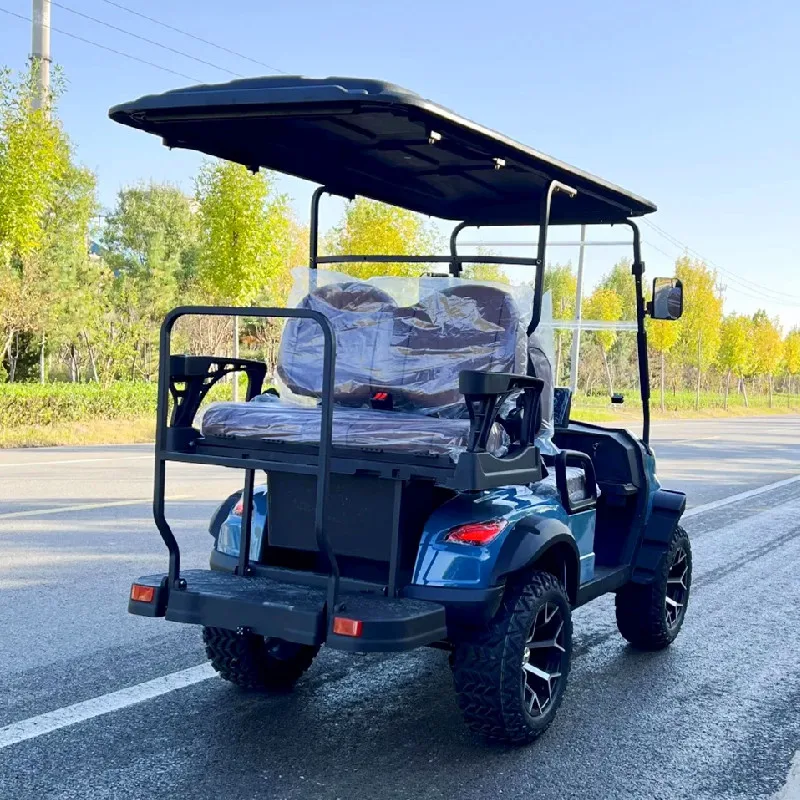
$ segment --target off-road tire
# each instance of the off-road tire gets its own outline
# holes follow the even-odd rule
[[[459,705],[471,730],[488,739],[515,744],[528,744],[543,733],[551,723],[563,697],[570,668],[572,637],[571,609],[565,590],[557,578],[549,573],[536,571],[527,575],[525,580],[512,583],[506,589],[501,607],[486,628],[467,639],[456,643],[451,662]],[[526,643],[540,612],[556,605],[563,623],[560,675],[543,713],[535,715],[528,710],[523,661],[527,658]]]
[[[672,535],[653,582],[648,584],[627,584],[618,591],[615,604],[617,625],[622,636],[636,648],[651,651],[663,649],[672,643],[682,627],[689,598],[691,585],[692,559],[690,540],[683,528],[678,525]],[[667,591],[670,574],[681,551],[685,554],[685,595],[682,601],[682,607],[675,622],[671,625],[667,613]]]
[[[207,655],[214,669],[225,679],[244,689],[266,691],[285,691],[291,688],[311,664],[318,651],[318,647],[297,644],[278,639],[266,639],[249,631],[237,632],[221,628],[203,627],[203,637]]]

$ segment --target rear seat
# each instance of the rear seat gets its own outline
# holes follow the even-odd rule
[[[525,371],[518,308],[508,293],[490,286],[466,283],[434,291],[412,306],[398,306],[388,294],[367,282],[347,281],[318,288],[306,296],[299,306],[325,314],[333,326],[337,347],[334,386],[333,445],[421,455],[450,455],[455,461],[466,448],[469,425],[457,383],[460,370]],[[319,442],[321,415],[319,406],[300,404],[263,395],[250,403],[213,403],[203,415],[203,435],[303,443]],[[323,336],[320,327],[310,319],[289,319],[284,330],[278,360],[278,374],[293,394],[319,400],[322,393]],[[504,454],[509,439],[500,425],[494,425],[487,448],[497,457]],[[385,392],[394,403],[391,411],[373,409],[369,405],[372,396]]]

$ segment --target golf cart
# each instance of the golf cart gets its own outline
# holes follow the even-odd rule
[[[110,109],[112,120],[161,136],[164,143],[317,182],[311,205],[309,263],[299,303],[289,308],[179,307],[168,313],[161,330],[153,516],[170,555],[167,573],[138,578],[131,588],[130,613],[201,625],[210,662],[224,678],[248,689],[286,689],[307,669],[322,645],[346,651],[402,651],[426,645],[449,649],[458,701],[471,728],[490,739],[530,743],[549,726],[563,697],[570,668],[573,609],[607,593],[616,593],[616,619],[621,634],[636,647],[656,650],[670,644],[682,626],[691,582],[691,550],[679,521],[687,501],[682,493],[660,488],[649,443],[649,386],[645,316],[675,319],[682,311],[681,286],[670,278],[657,281],[653,303],[645,303],[639,230],[631,218],[656,211],[650,202],[491,131],[396,86],[372,80],[279,76],[198,86],[145,97]],[[556,388],[539,340],[548,225],[623,225],[631,230],[644,436],[570,420],[570,391]],[[325,193],[352,199],[358,195],[457,223],[446,256],[318,255],[318,210]],[[166,461],[243,468],[244,490],[224,502],[210,523],[215,543],[209,570],[181,570],[179,547],[164,513]],[[264,391],[265,365],[256,360],[171,353],[175,322],[188,315],[281,318],[284,326],[277,371],[282,388]],[[534,257],[467,255],[459,251],[458,236],[467,226],[536,226],[539,242]],[[533,296],[525,306],[514,300],[512,287],[462,279],[465,263],[529,267]],[[327,273],[332,264],[430,264],[440,271],[395,284]],[[246,403],[213,403],[194,421],[211,386],[238,371],[248,376]]]

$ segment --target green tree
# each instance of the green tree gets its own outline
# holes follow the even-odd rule
[[[677,342],[680,333],[679,328],[674,321],[647,319],[648,345],[659,354],[660,364],[660,403],[661,411],[665,411],[666,365],[666,358]]]
[[[682,281],[684,297],[684,315],[678,323],[680,331],[677,346],[678,354],[683,363],[696,368],[696,395],[695,406],[699,410],[700,402],[700,390],[703,371],[715,361],[720,342],[720,332],[723,303],[721,293],[717,286],[716,272],[708,268],[704,262],[684,256],[676,261],[676,277]]]
[[[754,353],[754,366],[757,374],[766,376],[768,380],[769,400],[769,406],[772,407],[774,375],[778,372],[783,359],[783,342],[778,319],[770,319],[765,310],[759,310],[754,314],[752,322],[752,330]]]
[[[69,142],[55,113],[55,101],[60,89],[60,82],[55,79],[52,92],[41,109],[34,107],[38,92],[35,75],[37,65],[33,64],[27,73],[15,75],[8,69],[0,69],[0,310],[0,321],[3,327],[0,333],[0,363],[6,356],[13,340],[22,330],[29,334],[44,303],[38,291],[46,284],[41,279],[41,262],[35,261],[45,244],[48,222],[55,212],[54,206],[61,186],[71,166],[71,154]]]
[[[196,180],[196,191],[200,228],[199,282],[204,292],[214,301],[238,304],[248,304],[259,298],[271,303],[280,303],[286,284],[286,274],[290,266],[289,260],[296,248],[293,223],[286,195],[276,193],[271,175],[264,171],[253,174],[241,165],[228,162],[217,161],[204,163]]]
[[[636,289],[631,269],[632,263],[629,259],[622,259],[614,265],[610,272],[603,276],[599,284],[600,287],[615,292],[620,299],[622,310],[620,320],[636,320]]]
[[[553,318],[559,320],[574,319],[577,284],[577,277],[573,271],[571,263],[563,264],[547,265],[544,278],[544,292],[551,292]],[[556,351],[555,378],[557,385],[560,381],[564,348],[569,346],[572,335],[556,327],[555,332],[555,347]]]
[[[794,327],[786,336],[784,340],[784,358],[786,370],[790,377],[790,393],[794,392],[794,379],[800,372],[800,328]]]
[[[738,314],[729,314],[724,317],[721,326],[720,346],[717,357],[718,366],[726,372],[726,379],[724,401],[724,407],[727,411],[731,375],[735,375],[738,379],[743,390],[745,404],[748,404],[745,382],[745,376],[751,372],[753,368],[754,352],[752,334],[752,321],[748,317]]]
[[[586,320],[610,322],[620,321],[623,306],[620,297],[611,289],[599,287],[585,300],[582,314]],[[613,380],[608,358],[608,353],[617,338],[617,332],[612,329],[593,331],[593,337],[599,346],[608,383],[609,395],[613,395]]]
[[[198,228],[192,199],[174,185],[152,183],[124,188],[118,194],[115,207],[107,217],[103,233],[104,259],[120,280],[135,282],[145,308],[150,310],[154,319],[176,304],[181,293],[186,291],[195,275],[198,252]]]
[[[341,220],[326,237],[325,250],[333,255],[425,255],[434,253],[441,248],[441,238],[436,229],[421,216],[404,209],[359,197],[348,205]],[[357,278],[364,279],[377,275],[418,276],[429,268],[423,264],[396,263],[390,264],[356,263],[341,266],[342,270]],[[497,280],[498,272],[494,270],[478,270],[475,274],[489,275],[490,280]]]

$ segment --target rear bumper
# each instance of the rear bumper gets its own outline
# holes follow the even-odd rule
[[[260,635],[310,645],[324,644],[340,650],[370,652],[402,651],[444,640],[447,635],[444,606],[436,602],[406,598],[389,598],[374,594],[340,593],[342,607],[335,615],[360,622],[360,634],[356,636],[339,635],[327,630],[325,609],[326,588],[286,583],[260,576],[246,577],[210,570],[182,571],[187,586],[182,589],[169,589],[164,575],[145,576],[136,580],[137,585],[155,587],[153,602],[129,601],[129,613],[145,616],[162,616],[171,621],[236,630],[246,628]]]

